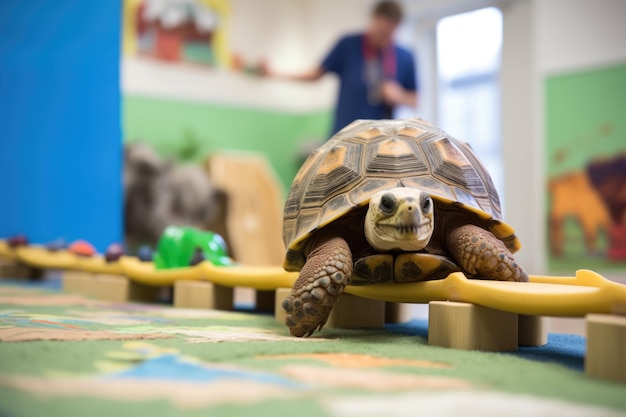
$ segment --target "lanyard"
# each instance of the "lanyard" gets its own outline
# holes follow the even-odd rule
[[[395,49],[393,45],[391,45],[382,50],[382,68],[384,76],[386,79],[395,78],[396,74],[396,62]],[[371,42],[365,33],[362,38],[363,54],[366,65],[371,62],[378,59],[378,50]]]

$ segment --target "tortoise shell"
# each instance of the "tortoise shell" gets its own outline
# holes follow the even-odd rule
[[[304,248],[309,237],[318,230],[360,207],[367,205],[373,195],[382,190],[397,187],[414,187],[429,193],[433,199],[446,204],[453,204],[504,242],[513,253],[521,246],[512,228],[501,221],[501,209],[498,195],[490,176],[469,145],[454,138],[422,119],[404,120],[358,120],[347,126],[311,154],[300,169],[293,181],[284,210],[283,239],[288,250],[284,264],[285,270],[299,271],[305,263]]]

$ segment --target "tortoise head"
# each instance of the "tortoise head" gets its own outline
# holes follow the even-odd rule
[[[415,188],[399,187],[378,192],[371,198],[365,221],[365,232],[367,240],[374,249],[381,251],[395,250],[414,251],[423,249],[429,242],[433,232],[434,224],[433,203],[431,197],[426,193]]]

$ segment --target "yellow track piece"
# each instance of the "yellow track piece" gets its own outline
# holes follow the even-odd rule
[[[192,267],[163,269],[156,269],[153,262],[141,262],[138,258],[128,257],[122,257],[119,262],[126,276],[133,281],[143,284],[155,286],[168,286],[172,285],[178,280],[199,280],[204,278],[200,264]]]
[[[416,303],[427,303],[431,301],[451,301],[466,302],[519,314],[557,316],[583,316],[590,313],[626,314],[626,286],[607,280],[595,272],[587,270],[579,270],[575,277],[559,277],[531,276],[531,282],[527,283],[492,281],[468,279],[461,273],[455,273],[442,280],[399,284],[385,284],[365,286],[347,286],[344,292],[367,298],[393,302]],[[291,287],[297,277],[296,273],[285,272],[281,267],[253,267],[249,266],[217,267],[208,262],[204,262],[195,267],[166,270],[156,270],[151,263],[143,263],[131,258],[126,258],[123,262],[126,274],[135,281],[150,285],[171,285],[175,279],[204,279],[219,285],[231,287],[250,287],[260,290],[268,290]]]
[[[231,287],[250,287],[260,290],[272,290],[283,287],[291,287],[297,278],[297,274],[288,272],[279,267],[256,266],[215,266],[209,262],[205,261],[195,266],[186,268],[156,269],[153,263],[140,261],[136,258],[124,257],[120,261],[125,274],[134,281],[148,285],[173,285],[176,280],[207,280],[219,285]]]
[[[593,271],[579,270],[574,277],[563,277],[531,275],[528,283],[492,281],[468,279],[461,273],[454,273],[442,280],[411,283],[399,283],[364,286],[349,286],[344,289],[347,293],[367,298],[393,302],[416,303],[427,303],[431,301],[454,301],[470,303],[519,314],[555,316],[583,316],[589,313],[612,314],[626,314],[626,286],[608,280]],[[133,257],[123,257],[117,262],[106,263],[102,256],[84,258],[65,251],[51,252],[42,247],[32,246],[12,249],[4,241],[0,241],[0,255],[14,257],[33,267],[55,269],[76,269],[96,273],[121,274],[138,283],[155,286],[173,285],[177,280],[206,280],[222,286],[235,287],[249,287],[261,290],[273,290],[279,288],[291,288],[297,277],[297,273],[287,272],[280,267],[260,266],[239,266],[219,267],[205,261],[193,267],[166,269],[156,269],[152,262],[143,262]]]
[[[16,250],[17,259],[26,264],[33,267],[43,269],[72,269],[76,268],[77,256],[74,254],[65,250],[53,252],[43,247],[37,246],[18,247]]]
[[[532,276],[529,283],[478,280],[468,279],[461,273],[453,273],[443,280],[401,284],[386,284],[358,287],[346,287],[346,292],[363,297],[393,302],[424,303],[431,301],[451,301],[466,302],[513,313],[532,315],[559,316],[583,316],[589,313],[626,314],[626,286],[608,280],[593,271],[579,269],[575,277],[552,277]]]
[[[26,264],[33,267],[43,269],[70,269],[96,273],[115,274],[125,274],[119,262],[115,262],[107,263],[103,256],[97,255],[90,257],[79,256],[75,254],[65,250],[56,251],[52,252],[41,246],[29,246],[25,247],[20,247],[15,250],[17,259]]]
[[[274,290],[280,288],[288,288],[292,287],[299,273],[289,272],[280,267],[264,266],[255,266],[216,267],[208,262],[202,262],[205,274],[211,282],[221,285],[228,286],[234,286],[251,287],[260,290]],[[233,285],[236,281],[237,284]]]
[[[96,255],[91,257],[76,256],[76,262],[73,268],[79,270],[95,273],[110,274],[124,275],[124,271],[120,262],[106,262],[103,256]]]

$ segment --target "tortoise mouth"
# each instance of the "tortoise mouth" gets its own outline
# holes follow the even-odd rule
[[[377,228],[386,235],[397,239],[400,237],[406,240],[416,240],[421,237],[419,232],[424,230],[428,230],[428,226],[432,223],[429,219],[419,224],[405,224],[401,225],[387,224],[378,224]]]

